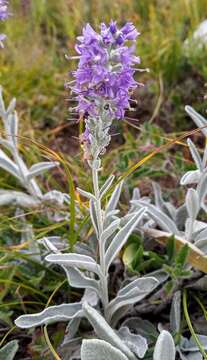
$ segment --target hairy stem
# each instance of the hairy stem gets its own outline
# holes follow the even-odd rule
[[[97,219],[98,231],[98,238],[99,254],[100,266],[102,274],[101,278],[100,279],[101,287],[103,295],[102,301],[104,309],[105,318],[107,319],[107,307],[109,302],[108,293],[108,276],[107,271],[105,265],[105,251],[103,242],[101,240],[101,236],[103,232],[103,218],[101,204],[100,193],[98,177],[98,173],[99,169],[98,170],[94,163],[93,162],[92,167],[92,174],[94,193],[96,199],[95,204],[96,215]]]

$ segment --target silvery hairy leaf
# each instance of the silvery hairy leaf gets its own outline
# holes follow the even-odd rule
[[[45,324],[49,324],[60,321],[68,321],[74,318],[75,317],[80,317],[83,315],[82,308],[82,304],[79,302],[80,303],[63,304],[56,306],[52,306],[47,308],[41,312],[39,313],[26,315],[22,315],[15,320],[15,323],[17,327],[24,328],[29,328],[34,327]]]
[[[8,205],[12,205],[17,206],[29,208],[30,207],[37,207],[39,204],[40,206],[40,200],[37,199],[33,197],[22,192],[7,190],[0,190],[0,206]]]
[[[191,284],[187,286],[188,288],[201,291],[207,291],[207,275],[205,275],[203,276]]]
[[[195,234],[194,235],[194,240],[197,241],[202,240],[206,240],[207,238],[207,225],[206,227],[199,231]]]
[[[51,263],[68,267],[76,267],[80,269],[85,270],[96,273],[96,274],[100,275],[100,267],[93,258],[89,257],[89,256],[73,253],[69,253],[67,254],[53,254],[46,256],[45,260]]]
[[[191,338],[189,339],[182,337],[180,344],[180,348],[182,351],[183,352],[190,352],[199,351],[199,349],[193,337],[191,335]],[[203,347],[204,350],[207,350],[207,336],[203,335],[196,334],[196,335],[198,338]]]
[[[53,240],[57,241],[61,239],[60,237],[45,237],[40,239],[39,238],[38,242],[43,244],[47,250],[48,250],[53,253],[60,253],[57,247],[53,242],[55,241]]]
[[[201,177],[197,187],[197,191],[199,196],[199,199],[201,203],[203,202],[207,192],[207,185],[206,187],[207,181],[207,172],[205,172]]]
[[[83,288],[85,289],[90,288],[94,290],[99,294],[99,288],[98,281],[87,276],[82,272],[76,268],[75,267],[63,266],[67,276],[69,284],[73,287],[78,288]]]
[[[186,107],[185,105],[185,110],[195,123],[201,130],[205,137],[207,136],[207,121],[202,115],[195,111],[192,107],[187,105]]]
[[[151,322],[147,320],[143,320],[142,318],[138,317],[129,317],[131,318],[127,318],[122,324],[122,326],[126,326],[136,334],[142,335],[143,337],[147,339],[148,344],[151,343],[152,343],[157,339],[158,335],[158,333],[155,327]]]
[[[157,183],[153,182],[152,184],[154,193],[155,200],[155,204],[159,209],[164,210],[165,206],[165,203],[162,197],[162,194],[160,185]]]
[[[110,302],[108,306],[108,311],[111,317],[121,308],[134,305],[138,302],[140,301],[150,294],[159,284],[159,283],[155,278],[151,277],[146,277],[144,278],[140,278],[136,279],[118,291],[117,296],[112,300]]]
[[[8,115],[7,122],[7,137],[9,141],[13,142],[14,146],[17,147],[18,137],[18,117],[16,112],[13,113]]]
[[[198,194],[196,190],[192,188],[191,188],[189,189],[188,189],[185,202],[188,213],[190,218],[195,219],[196,219],[197,216],[200,209],[200,206]]]
[[[0,87],[0,115],[2,116],[6,111],[4,102],[3,97],[3,89],[1,85]]]
[[[84,303],[83,306],[83,310],[84,314],[93,327],[94,330],[99,338],[108,342],[113,346],[117,348],[121,351],[126,355],[128,359],[132,360],[136,360],[136,358],[129,348],[124,344],[120,338],[110,326],[99,312],[86,303]]]
[[[104,219],[103,228],[106,229],[113,221],[118,219],[117,215],[119,214],[120,210],[116,209],[118,210],[113,210],[104,214]]]
[[[171,306],[170,317],[170,326],[172,331],[176,333],[179,333],[180,329],[181,317],[181,291],[178,291],[174,294]]]
[[[136,200],[135,201],[140,199],[141,197],[140,191],[139,188],[135,188],[133,189],[132,200]]]
[[[81,189],[77,187],[76,189],[79,193],[81,195],[84,197],[85,197],[90,200],[96,201],[96,197],[91,193]]]
[[[84,294],[81,299],[81,303],[85,303],[85,302],[90,305],[90,306],[95,307],[98,305],[99,299],[98,295],[97,294],[95,290],[94,292],[94,289],[87,288],[86,290],[85,288]]]
[[[114,175],[110,175],[109,177],[103,185],[100,190],[100,197],[102,198],[107,192],[110,188],[115,178],[115,176]]]
[[[194,245],[199,249],[205,254],[207,254],[207,239],[203,239],[205,240],[201,240],[195,241]]]
[[[192,157],[196,165],[198,170],[201,172],[203,171],[203,167],[202,160],[198,151],[196,147],[192,141],[188,137],[187,141]]]
[[[193,171],[189,171],[184,174],[181,179],[180,182],[181,185],[185,185],[194,184],[198,183],[202,174],[199,170],[191,170]]]
[[[134,334],[130,332],[128,327],[124,326],[126,327],[121,327],[118,332],[119,337],[120,337],[125,345],[128,346],[131,351],[139,358],[144,358],[146,351],[147,353],[148,347],[147,341],[143,336],[135,334]]]
[[[156,270],[147,274],[148,275],[144,275],[143,278],[153,277],[154,278],[158,281],[159,285],[163,283],[169,278],[169,274],[164,270],[160,269],[161,270]]]
[[[16,98],[13,98],[10,102],[7,108],[6,113],[7,115],[13,113],[15,109],[16,105]]]
[[[123,181],[121,181],[115,188],[115,189],[112,194],[106,207],[105,211],[108,212],[109,212],[116,209],[121,193],[123,185]]]
[[[175,224],[170,218],[170,217],[155,207],[154,205],[140,201],[140,205],[141,204],[147,208],[147,212],[156,223],[164,230],[173,234],[178,235],[179,235],[179,230],[178,230],[176,225]]]
[[[15,358],[16,352],[17,352],[19,347],[18,345],[18,341],[17,340],[13,340],[9,342],[1,348],[0,349],[0,359],[5,360],[13,360]]]
[[[170,333],[164,330],[160,333],[160,334],[157,340],[154,351],[153,356],[153,360],[175,360],[175,355],[176,353],[174,341]]]
[[[41,174],[45,171],[53,168],[57,166],[58,166],[59,163],[57,162],[39,162],[41,163],[34,164],[34,165],[30,167],[29,172],[27,176],[27,179],[30,180],[32,178]]]
[[[199,233],[206,228],[207,224],[205,222],[196,220],[194,222],[194,230],[193,228],[195,236]]]
[[[134,215],[132,219],[130,219],[126,225],[117,233],[111,242],[106,252],[105,256],[105,260],[106,268],[108,269],[110,265],[121,249],[126,242],[128,238],[133,231],[136,227],[142,218],[146,210],[145,208],[142,208]]]
[[[180,347],[177,347],[177,352],[179,353],[180,359],[181,360],[203,360],[203,358],[200,352],[199,351],[187,353],[180,352],[182,351],[178,348]]]
[[[106,241],[106,240],[110,238],[118,228],[120,224],[120,219],[117,219],[113,221],[103,232],[101,236],[101,240],[104,244]]]
[[[176,209],[174,205],[169,202],[165,202],[165,208],[164,210],[167,215],[170,215],[168,216],[174,220],[172,221],[175,221],[176,215]]]
[[[118,349],[117,349],[106,341],[96,339],[93,339],[89,340],[83,340],[81,348],[81,360],[128,360],[128,358]]]
[[[1,149],[0,151],[0,168],[1,168],[8,172],[17,178],[21,181],[21,178],[18,167],[17,166]]]

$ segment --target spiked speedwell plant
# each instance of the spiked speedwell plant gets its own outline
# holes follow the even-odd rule
[[[144,219],[146,212],[146,206],[120,218],[117,207],[123,183],[119,183],[103,207],[103,200],[114,180],[113,175],[108,178],[103,186],[99,187],[99,174],[101,170],[101,156],[110,142],[110,129],[113,119],[122,119],[129,104],[132,90],[138,85],[133,77],[135,71],[134,64],[139,62],[139,58],[134,56],[135,42],[138,33],[131,22],[126,24],[119,30],[115,22],[111,22],[109,27],[102,23],[100,33],[96,33],[89,24],[83,29],[83,35],[78,38],[79,44],[75,46],[78,53],[79,65],[74,74],[75,79],[70,88],[78,101],[76,109],[85,119],[85,131],[83,135],[85,157],[91,170],[94,192],[90,193],[81,189],[77,189],[81,195],[89,199],[89,211],[95,234],[98,250],[97,257],[91,249],[87,254],[81,253],[61,253],[47,237],[45,242],[50,251],[45,260],[51,264],[59,265],[64,269],[70,285],[79,288],[84,288],[85,292],[81,301],[77,303],[64,304],[50,307],[38,314],[20,316],[16,321],[16,325],[22,328],[27,328],[57,321],[69,321],[68,331],[71,336],[76,333],[82,318],[86,317],[93,328],[99,340],[84,340],[81,349],[81,359],[113,359],[134,360],[145,357],[148,347],[147,340],[141,335],[132,334],[127,326],[121,326],[123,316],[132,308],[134,304],[142,300],[166,280],[166,273],[162,271],[156,272],[149,276],[134,279],[123,286],[113,299],[109,294],[109,269],[113,262],[131,234]],[[163,331],[158,339],[154,353],[154,360],[162,359],[175,360],[175,349],[172,337],[168,332]],[[129,46],[130,42],[134,43]]]

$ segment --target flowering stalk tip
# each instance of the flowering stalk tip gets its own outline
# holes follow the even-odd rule
[[[134,55],[135,49],[135,42],[139,33],[131,22],[126,23],[122,28],[118,28],[116,22],[111,21],[108,27],[103,22],[100,26],[100,31],[98,34],[88,23],[83,29],[82,35],[77,38],[78,42],[75,47],[79,56],[71,57],[79,60],[78,69],[72,72],[76,81],[69,86],[78,102],[76,111],[84,117],[85,123],[85,132],[82,137],[84,144],[86,158],[90,158],[95,159],[104,152],[106,147],[110,141],[109,129],[112,123],[113,119],[123,119],[125,114],[126,109],[130,108],[130,97],[135,88],[140,84],[134,80],[134,76],[135,70],[134,65],[140,63],[140,58]]]

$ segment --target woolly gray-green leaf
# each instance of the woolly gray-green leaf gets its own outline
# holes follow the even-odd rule
[[[188,339],[183,337],[181,339],[180,345],[180,349],[184,352],[190,352],[199,351],[198,345],[197,344],[192,336],[190,337],[192,338]],[[198,338],[200,343],[201,343],[204,350],[207,350],[207,336],[198,334],[196,334],[197,338]]]
[[[153,356],[153,360],[175,360],[175,355],[176,353],[174,341],[171,335],[168,331],[163,330],[160,334],[157,340],[154,351]]]
[[[115,188],[115,189],[112,194],[106,207],[105,211],[108,212],[109,212],[116,209],[121,193],[123,185],[123,181],[121,181]]]
[[[103,232],[101,236],[101,240],[104,244],[108,238],[109,239],[118,228],[120,224],[120,219],[117,219],[113,221]]]
[[[137,279],[133,281],[121,289],[119,291],[116,297],[112,300],[111,301],[108,306],[108,311],[111,317],[121,308],[126,306],[130,306],[135,304],[143,299],[153,291],[159,284],[158,280],[152,277],[142,277],[144,278]]]
[[[13,360],[19,347],[18,345],[18,341],[17,340],[13,340],[11,341],[5,345],[0,349],[0,360]]]
[[[123,341],[136,356],[140,359],[144,358],[145,355],[148,349],[148,346],[147,341],[143,336],[131,333],[129,330],[129,328],[125,326],[119,329],[118,334]]]
[[[77,268],[93,272],[99,275],[100,275],[100,266],[96,263],[94,259],[89,256],[73,253],[70,253],[66,254],[53,254],[46,256],[45,260],[51,263],[60,265],[65,266],[73,267],[77,267]]]
[[[170,218],[170,217],[158,209],[153,205],[148,203],[142,202],[140,199],[140,204],[141,204],[147,208],[147,212],[154,221],[164,230],[173,234],[178,235],[179,235],[179,232],[175,224]]]
[[[77,187],[76,189],[79,193],[81,195],[84,197],[88,198],[87,199],[96,201],[96,200],[95,196],[91,193]]]
[[[203,168],[203,166],[201,158],[199,153],[196,147],[192,141],[188,137],[187,141],[192,157],[199,171],[202,172]]]
[[[207,238],[205,239],[199,240],[194,243],[195,246],[199,249],[205,254],[207,254]]]
[[[130,360],[136,360],[136,358],[134,355],[126,345],[124,345],[120,338],[110,326],[99,312],[86,303],[84,303],[83,306],[83,311],[86,317],[91,324],[93,326],[94,330],[99,338],[108,342],[113,346],[114,346],[124,353]]]
[[[199,233],[194,234],[194,240],[196,241],[203,240],[207,239],[207,225],[205,228],[198,232]]]
[[[13,98],[10,102],[8,106],[6,111],[7,115],[14,112],[16,105],[16,98]]]
[[[94,290],[98,293],[99,293],[99,288],[97,280],[89,278],[88,276],[85,276],[85,274],[76,268],[75,267],[71,267],[63,266],[63,267],[65,271],[70,285],[76,288],[90,288]]]
[[[115,178],[115,176],[114,175],[110,175],[109,177],[103,185],[100,190],[100,198],[102,198],[107,192],[110,188]]]
[[[145,338],[146,338],[148,343],[154,343],[158,336],[158,333],[155,326],[149,321],[147,320],[143,320],[142,318],[138,317],[128,317],[122,324],[122,326],[126,326],[135,333],[141,335]]]
[[[196,190],[192,188],[191,188],[189,189],[188,189],[185,202],[186,204],[187,210],[190,217],[190,218],[195,219],[196,219],[197,216],[200,208],[199,198],[198,194]]]
[[[165,203],[162,197],[162,194],[160,185],[154,182],[152,183],[153,187],[154,194],[155,200],[155,204],[159,209],[163,210],[164,206],[165,208]]]
[[[181,315],[181,293],[182,292],[178,291],[174,294],[172,304],[171,303],[170,319],[170,326],[172,331],[178,333],[179,333],[180,329]]]
[[[142,218],[146,211],[146,208],[142,208],[133,216],[121,230],[116,234],[108,248],[105,255],[105,260],[106,268],[108,269],[110,265],[119,252],[122,248],[130,235],[136,227]]]
[[[1,168],[8,172],[17,178],[21,181],[21,176],[20,178],[19,170],[15,163],[1,150],[0,151],[0,168]]]
[[[200,114],[194,110],[191,106],[187,105],[186,107],[185,105],[185,110],[195,123],[201,130],[205,137],[207,136],[207,120]]]
[[[17,318],[15,321],[16,326],[20,327],[21,328],[29,328],[45,324],[48,324],[61,321],[68,321],[73,318],[76,317],[81,317],[82,315],[82,304],[79,302],[80,303],[63,304],[56,306],[52,306],[45,309],[41,312],[35,314],[23,315]]]
[[[207,189],[206,185],[207,181],[207,173],[203,173],[201,177],[197,187],[197,190],[199,197],[200,202],[202,203],[206,195]]]
[[[57,166],[58,166],[59,163],[57,162],[41,162],[36,164],[34,164],[29,170],[29,174],[28,172],[27,179],[30,180],[32,178],[41,174],[45,171],[53,168]]]
[[[14,146],[17,147],[18,137],[18,117],[16,112],[12,113],[13,114],[8,115],[7,122],[7,136],[9,141],[13,142]]]
[[[199,170],[191,170],[193,171],[189,171],[183,175],[180,181],[180,184],[183,185],[187,185],[191,184],[198,183],[202,174]]]
[[[83,340],[81,348],[81,360],[128,360],[128,358],[118,349],[117,349],[106,341],[96,339],[93,339],[89,340]]]

